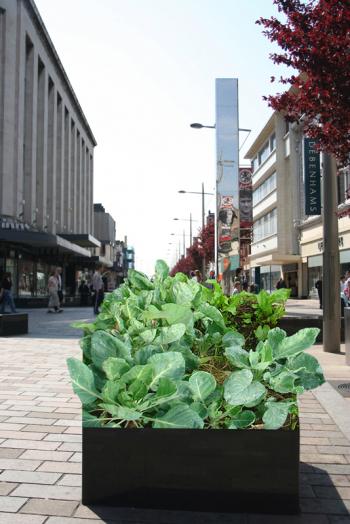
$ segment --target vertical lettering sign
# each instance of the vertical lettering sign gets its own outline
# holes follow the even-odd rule
[[[321,215],[321,202],[320,179],[320,153],[315,149],[316,141],[306,137],[304,139],[304,164],[305,186],[305,215]]]

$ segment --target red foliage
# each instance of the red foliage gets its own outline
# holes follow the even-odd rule
[[[198,239],[191,247],[187,249],[187,256],[179,260],[173,268],[170,273],[172,276],[178,272],[182,272],[188,274],[192,271],[197,270],[202,271],[203,255],[205,256],[206,265],[207,263],[214,261],[215,256],[214,251],[214,224],[208,224],[200,231]]]
[[[350,141],[350,0],[272,0],[286,17],[286,22],[282,23],[273,16],[269,19],[261,18],[256,22],[265,27],[264,34],[272,41],[277,43],[282,49],[283,53],[275,53],[270,56],[275,64],[284,64],[296,70],[301,74],[279,79],[282,84],[290,84],[291,88],[286,92],[264,98],[273,109],[285,113],[287,119],[292,122],[302,120],[304,124],[304,131],[307,136],[317,139],[320,149],[334,155],[342,165],[347,164],[349,159]]]

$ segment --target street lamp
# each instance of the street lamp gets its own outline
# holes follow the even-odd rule
[[[202,195],[202,232],[204,231],[205,223],[205,196],[203,195],[214,195],[214,193],[206,193],[204,190],[204,184],[202,181],[202,191],[200,192],[193,191],[179,190],[178,193],[185,194],[185,193]],[[205,275],[205,271],[206,265],[205,256],[203,256],[202,267],[202,272],[203,278]],[[191,124],[191,127],[197,128],[204,127],[206,127],[201,125],[203,124]],[[216,127],[214,126],[206,126],[209,127]],[[192,235],[191,237],[191,244],[192,242]]]
[[[189,221],[190,223],[190,247],[192,244],[192,224],[195,220],[195,222],[198,220],[192,219],[192,215],[190,212],[190,218],[188,219],[177,218],[177,217],[172,219],[175,221]]]

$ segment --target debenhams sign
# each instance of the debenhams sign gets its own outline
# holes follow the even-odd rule
[[[320,180],[320,153],[315,149],[316,140],[304,137],[304,158],[305,192],[305,215],[321,215],[321,203]]]

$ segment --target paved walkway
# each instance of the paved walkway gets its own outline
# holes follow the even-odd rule
[[[91,318],[91,309],[68,309],[60,315],[48,315],[41,310],[31,311],[31,333],[27,336],[0,339],[1,362],[0,371],[0,524],[94,524],[101,522],[124,524],[232,524],[238,523],[276,524],[303,523],[307,524],[350,523],[350,419],[348,403],[327,383],[314,394],[309,392],[300,398],[301,435],[301,516],[229,514],[212,514],[105,508],[100,507],[90,508],[81,505],[81,436],[80,403],[71,390],[65,363],[67,356],[80,356],[78,335],[69,325],[74,320]],[[344,379],[348,376],[348,370],[338,360],[336,366],[343,369]],[[316,346],[311,351],[320,352]],[[334,373],[326,370],[326,375]]]

